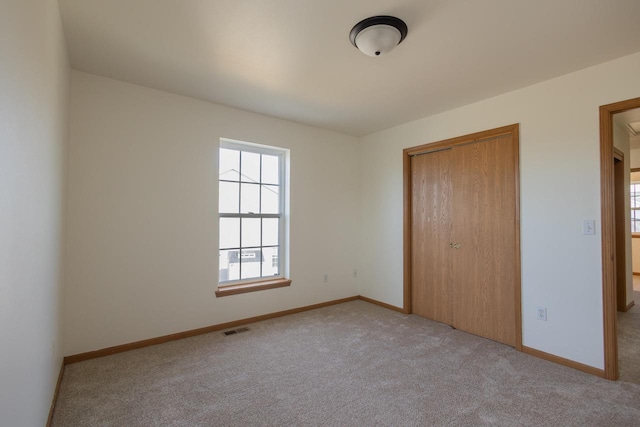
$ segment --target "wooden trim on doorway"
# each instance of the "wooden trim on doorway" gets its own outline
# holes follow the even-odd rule
[[[626,231],[625,199],[629,193],[629,189],[625,187],[625,157],[623,152],[615,147],[613,147],[614,167],[613,165],[614,181],[614,223],[616,263],[616,289],[617,311],[625,311],[627,297],[626,262],[626,242],[627,238]]]
[[[515,280],[516,278],[515,298],[516,302],[515,306],[516,326],[515,335],[516,333],[516,343],[515,348],[519,351],[523,351],[522,326],[522,308],[521,304],[522,300],[521,264],[521,244],[520,239],[521,235],[520,224],[521,215],[520,212],[520,173],[519,166],[520,162],[519,155],[519,124],[513,125],[512,136],[516,142],[515,157],[515,207],[516,211],[515,216],[516,220],[515,231],[516,247],[517,255],[515,259],[516,263]]]
[[[618,352],[616,324],[616,304],[615,261],[614,180],[613,115],[622,112],[640,107],[640,98],[628,100],[601,106],[599,110],[600,116],[600,167],[601,201],[602,256],[603,319],[604,327],[604,377],[611,380],[618,380]]]
[[[411,272],[412,268],[411,259],[411,245],[412,223],[411,203],[412,193],[411,164],[411,156],[406,148],[403,152],[403,254],[403,311],[406,315],[412,313],[411,300]]]
[[[613,147],[613,153],[614,159],[621,161],[623,161],[624,157],[624,153],[620,150],[615,147]]]
[[[504,135],[511,134],[515,137],[518,137],[519,124],[514,124],[486,131],[484,131],[440,141],[409,148],[403,150],[403,158],[410,163],[410,157],[415,155],[422,154],[449,148],[457,145],[461,145],[499,137]]]
[[[517,252],[516,261],[516,284],[514,301],[516,322],[515,329],[515,348],[523,352],[522,337],[521,279],[520,220],[519,141],[519,124],[513,124],[502,127],[409,148],[403,149],[403,266],[403,273],[404,277],[403,284],[403,312],[407,314],[412,313],[411,300],[412,289],[411,280],[412,267],[411,262],[411,246],[412,226],[411,203],[412,193],[411,156],[447,149],[456,146],[499,137],[510,133],[516,142],[515,157],[515,169],[516,181],[515,185],[516,209],[516,239],[515,243]]]

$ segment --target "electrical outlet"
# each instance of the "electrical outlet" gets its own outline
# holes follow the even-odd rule
[[[328,281],[328,274],[325,273],[324,276],[324,283],[327,283]]]
[[[537,307],[537,319],[543,321],[547,321],[547,308],[545,307]]]

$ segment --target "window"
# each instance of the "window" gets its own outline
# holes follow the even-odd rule
[[[257,145],[222,140],[219,152],[219,286],[216,294],[220,296],[289,285],[290,281],[284,278],[285,196],[285,151]]]
[[[631,204],[630,202],[631,210],[631,233],[640,233],[640,182],[632,182],[630,188]]]

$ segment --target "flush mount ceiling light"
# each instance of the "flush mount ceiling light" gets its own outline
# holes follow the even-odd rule
[[[406,37],[408,30],[407,25],[401,19],[391,16],[375,16],[363,20],[356,24],[352,29],[349,37],[352,44],[362,52],[369,56],[379,56],[387,53],[400,43]]]

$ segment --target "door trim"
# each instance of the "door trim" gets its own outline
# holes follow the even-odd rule
[[[626,304],[627,294],[626,289],[627,285],[626,268],[626,220],[625,195],[628,191],[625,192],[625,160],[624,153],[613,146],[614,158],[614,207],[616,262],[616,289],[617,311],[626,311],[627,303]]]
[[[599,110],[600,116],[600,171],[601,205],[602,251],[602,281],[603,303],[604,377],[611,380],[617,380],[619,375],[618,368],[618,353],[616,311],[615,254],[614,187],[614,176],[613,125],[613,115],[622,112],[633,109],[640,108],[640,98],[636,98],[601,106]]]
[[[520,213],[519,128],[519,123],[502,127],[409,148],[403,149],[403,272],[404,276],[403,285],[403,312],[407,314],[412,313],[411,300],[412,291],[411,272],[412,267],[411,262],[412,255],[411,250],[412,222],[411,213],[412,200],[411,169],[411,157],[417,155],[454,147],[460,145],[476,142],[501,136],[511,134],[515,142],[515,168],[516,228],[515,233],[516,239],[515,244],[517,253],[515,271],[516,282],[514,295],[515,317],[516,324],[515,329],[516,334],[515,347],[518,351],[523,351],[522,342],[521,288]]]

